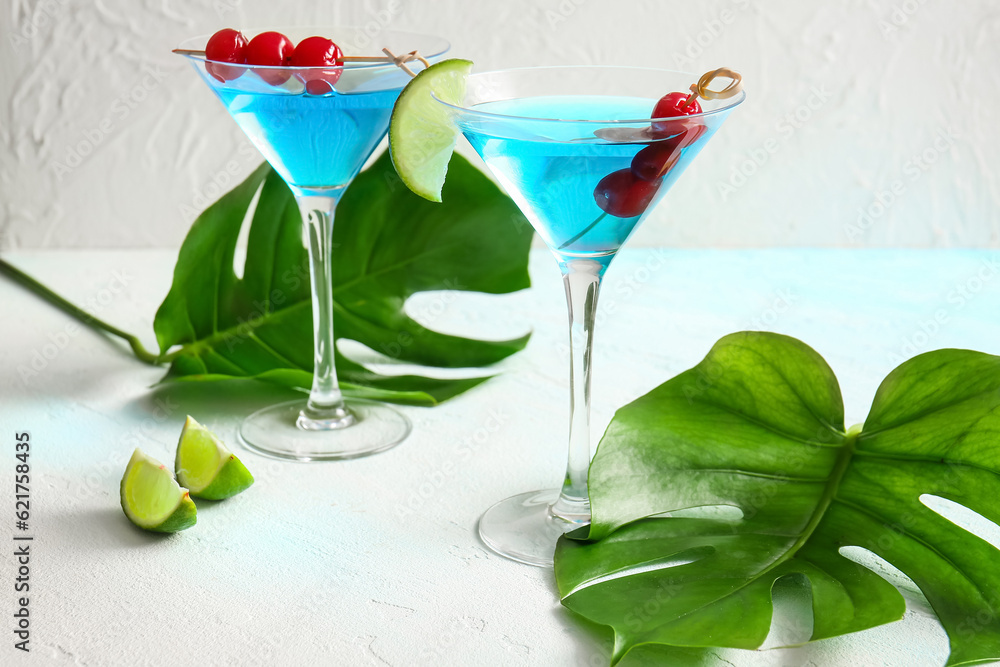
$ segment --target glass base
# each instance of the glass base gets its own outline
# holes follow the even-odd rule
[[[398,444],[408,436],[411,430],[410,420],[394,409],[381,403],[360,399],[347,400],[348,415],[324,420],[307,419],[303,414],[307,401],[302,399],[273,406],[257,411],[246,418],[240,428],[240,440],[247,449],[272,457],[306,462],[358,458],[386,450]]]
[[[550,512],[550,507],[559,497],[559,489],[523,493],[506,499],[490,507],[480,519],[478,532],[481,539],[490,549],[503,556],[522,563],[542,567],[552,567],[557,539],[565,533],[587,525],[588,521],[572,522],[556,517]]]

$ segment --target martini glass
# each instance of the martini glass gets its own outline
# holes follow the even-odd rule
[[[650,119],[649,115],[662,94],[687,90],[697,75],[643,68],[574,66],[516,69],[470,75],[463,104],[448,105],[458,126],[555,256],[563,276],[569,312],[570,336],[570,409],[568,466],[562,488],[522,493],[495,504],[479,521],[479,535],[491,549],[514,560],[538,566],[552,565],[557,537],[591,521],[587,479],[591,457],[590,418],[592,345],[601,279],[618,251],[745,95],[735,85],[733,97],[701,102],[703,113],[672,118]]]
[[[204,48],[209,36],[188,40],[179,47],[257,149],[291,188],[302,213],[311,274],[314,339],[314,376],[308,399],[279,404],[251,414],[240,427],[240,438],[248,448],[278,458],[306,461],[356,458],[391,448],[408,436],[412,425],[403,414],[379,402],[343,397],[336,378],[332,290],[332,235],[335,207],[349,184],[386,134],[393,104],[411,75],[393,63],[350,62],[341,67],[277,67],[210,63],[195,50]],[[448,48],[448,42],[434,37],[383,30],[369,49],[352,48],[353,36],[366,35],[362,28],[315,27],[281,30],[295,43],[313,34],[330,38],[344,49],[346,55],[377,55],[381,46],[399,54],[416,50],[429,61],[437,60]],[[332,82],[332,86],[312,86],[307,92],[305,82],[318,78]],[[413,72],[421,70],[420,61],[406,63]]]

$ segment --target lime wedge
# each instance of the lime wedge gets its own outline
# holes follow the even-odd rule
[[[460,59],[448,59],[435,64],[417,74],[401,92],[394,106],[390,122],[389,143],[392,161],[402,181],[410,190],[430,201],[439,202],[449,163],[458,137],[459,131],[452,119],[448,109],[433,99],[432,95],[442,101],[459,105],[465,97],[466,79],[473,65],[471,61]]]
[[[211,432],[188,415],[180,437],[175,462],[175,468],[178,481],[190,490],[193,497],[217,500],[228,498],[242,492],[253,484],[254,478],[238,458]]]
[[[134,452],[127,466],[120,485],[121,504],[126,517],[138,527],[155,532],[176,532],[193,526],[196,522],[196,508],[186,489],[179,486],[166,466],[149,457],[137,448]]]

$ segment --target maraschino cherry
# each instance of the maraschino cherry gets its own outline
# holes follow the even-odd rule
[[[244,72],[245,68],[216,64],[224,62],[228,63],[245,64],[248,41],[242,33],[236,30],[227,28],[217,31],[209,40],[206,46],[205,55],[207,61],[206,70],[222,83],[239,78]]]
[[[263,32],[249,40],[239,31],[227,28],[218,31],[209,38],[205,50],[185,49],[174,49],[175,53],[191,56],[204,56],[206,72],[223,83],[237,79],[251,66],[259,78],[272,86],[283,86],[293,74],[303,83],[307,94],[321,96],[331,93],[343,74],[345,63],[350,61],[394,63],[410,76],[417,76],[406,64],[417,59],[427,68],[431,64],[415,50],[398,56],[387,49],[382,49],[383,56],[345,56],[339,46],[328,38],[317,36],[306,37],[297,46],[284,34],[274,31]]]
[[[624,218],[636,217],[644,213],[656,195],[666,175],[679,163],[684,149],[693,144],[708,130],[701,118],[682,119],[703,112],[696,98],[715,99],[727,98],[740,93],[742,77],[736,72],[727,68],[719,68],[702,76],[697,83],[691,86],[691,93],[675,92],[669,93],[658,100],[651,114],[651,127],[639,131],[640,135],[654,139],[633,156],[629,168],[616,171],[601,179],[593,193],[596,204],[604,212],[580,232],[562,244],[559,249],[569,247],[588,233],[608,215]],[[713,90],[707,87],[719,76],[729,78],[732,82],[721,90]],[[603,140],[607,136],[596,135]]]
[[[260,34],[251,39],[246,48],[246,63],[250,65],[267,66],[277,68],[284,68],[289,66],[291,56],[294,50],[294,46],[290,39],[281,33],[273,31],[269,31]],[[266,82],[276,86],[284,84],[290,77],[290,72],[283,69],[256,69],[256,73]]]
[[[343,65],[343,54],[339,46],[329,39],[322,37],[314,36],[303,39],[295,48],[291,56],[291,65],[297,67],[308,67],[312,68],[326,66],[339,68],[328,70],[310,70],[297,72],[296,76],[305,83],[306,91],[312,95],[323,95],[332,91],[334,86],[343,72],[339,67]]]
[[[600,181],[594,192],[595,202],[605,213],[618,217],[626,218],[641,215],[651,202],[664,177],[680,158],[682,149],[695,141],[705,128],[700,124],[684,126],[672,120],[652,123],[653,134],[667,135],[663,140],[652,143],[641,150],[634,156],[630,168],[614,172]],[[655,106],[650,119],[670,118],[701,113],[701,106],[690,95],[674,91],[662,97]]]
[[[702,109],[694,94],[679,92],[671,92],[661,98],[654,107],[651,115],[652,119],[677,117],[702,113]],[[670,132],[674,124],[670,122],[652,122],[654,132]]]
[[[661,183],[660,178],[654,181],[644,180],[635,176],[630,169],[623,169],[612,173],[602,179],[594,190],[595,203],[608,214],[622,218],[634,217],[642,214],[651,202]]]
[[[680,92],[672,92],[662,97],[655,106],[651,114],[653,134],[664,136],[662,140],[653,143],[640,151],[633,159],[631,167],[634,174],[644,180],[654,180],[664,177],[677,163],[684,148],[694,144],[707,128],[699,120],[681,121],[654,120],[659,119],[680,117],[703,113],[696,95]]]
[[[640,150],[634,157],[631,164],[631,169],[636,176],[644,180],[655,180],[663,177],[674,167],[680,158],[683,149],[694,144],[707,128],[702,123],[694,125],[688,125],[673,136],[653,143]]]

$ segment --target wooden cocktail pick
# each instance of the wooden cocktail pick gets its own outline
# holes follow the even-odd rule
[[[737,72],[728,68],[720,68],[702,75],[697,83],[691,85],[690,89],[692,92],[681,107],[686,107],[699,97],[706,99],[724,99],[734,96],[742,90],[742,76]],[[723,90],[715,91],[708,88],[716,77],[724,77],[732,80]]]
[[[381,49],[385,55],[381,56],[342,56],[339,60],[345,63],[351,62],[364,63],[393,63],[399,67],[412,77],[416,74],[405,64],[409,62],[416,61],[421,62],[425,67],[429,67],[430,63],[421,55],[415,50],[405,54],[397,55],[393,54],[388,48]],[[172,52],[176,54],[192,56],[206,56],[205,50],[180,49],[173,49]],[[243,63],[232,63],[237,65]]]
[[[680,107],[686,107],[699,97],[706,99],[723,99],[731,97],[739,93],[742,89],[742,76],[737,72],[728,68],[720,68],[700,76],[697,83],[690,85],[691,94]],[[617,143],[648,143],[659,138],[651,125],[642,128],[612,127],[606,127],[595,130],[594,135],[600,139]],[[731,79],[730,83],[720,91],[712,90],[708,87],[717,77],[723,77]]]

